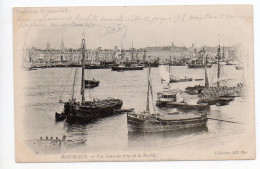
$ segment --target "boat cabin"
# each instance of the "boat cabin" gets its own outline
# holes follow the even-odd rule
[[[180,92],[182,91],[178,89],[176,89],[174,90],[159,92],[157,94],[157,100],[160,101],[172,101],[176,102],[177,100],[177,99],[176,95]]]

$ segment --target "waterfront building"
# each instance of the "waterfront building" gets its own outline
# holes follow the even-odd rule
[[[159,58],[162,62],[165,61],[182,59],[186,59],[200,57],[202,52],[203,48],[196,48],[194,44],[189,48],[185,47],[181,47],[175,46],[172,42],[172,46],[164,46],[160,47],[158,46],[142,48],[138,49],[134,48],[126,49],[120,49],[116,46],[112,49],[102,49],[102,47],[98,47],[97,49],[86,49],[86,63],[91,63],[89,64],[104,62],[123,62],[132,61],[136,62],[148,60],[154,60]],[[81,64],[81,49],[79,48],[75,49],[71,48],[66,48],[64,44],[63,37],[61,41],[60,49],[52,49],[49,40],[46,45],[46,49],[42,49],[34,47],[24,50],[24,60],[29,60],[35,63],[62,63],[64,62],[76,64]],[[224,47],[224,59],[228,59],[230,58],[235,59],[237,54],[237,50],[232,47]],[[209,58],[214,59],[217,55],[217,47],[211,47],[205,46],[205,51]]]

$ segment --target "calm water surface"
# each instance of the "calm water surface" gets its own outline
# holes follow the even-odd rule
[[[75,93],[76,98],[80,99],[80,82],[81,68],[48,68],[25,72],[28,77],[25,84],[26,92],[25,98],[26,102],[26,114],[24,118],[26,135],[25,136],[28,140],[46,136],[61,137],[66,134],[68,139],[75,140],[86,138],[87,140],[84,145],[74,147],[67,151],[76,152],[80,152],[118,149],[123,150],[170,148],[179,145],[187,144],[191,142],[200,142],[200,140],[210,140],[207,142],[224,143],[231,140],[222,140],[223,136],[232,136],[243,132],[245,125],[209,120],[206,127],[198,129],[174,132],[167,132],[151,134],[128,134],[126,116],[126,114],[105,118],[86,125],[70,125],[65,122],[55,122],[55,112],[61,112],[63,109],[63,105],[59,103],[59,98],[66,102],[71,98],[73,81],[75,71],[77,71]],[[100,86],[85,92],[86,98],[96,98],[100,99],[110,97],[118,98],[123,100],[123,108],[134,108],[136,112],[145,111],[147,84],[147,69],[140,71],[132,71],[118,72],[107,69],[98,69],[89,71],[85,70],[87,76],[96,79],[100,81]],[[211,106],[209,111],[207,112],[209,117],[245,123],[245,113],[241,109],[245,103],[244,98],[237,98],[227,106]],[[175,76],[180,78],[189,77],[196,79],[204,78],[204,69],[189,69],[185,66],[172,66],[172,71]],[[161,82],[158,68],[152,68],[151,75],[154,98],[154,102],[156,99],[156,93],[164,88]],[[235,70],[235,66],[224,66],[223,76],[229,78],[241,80],[242,76],[242,71]],[[204,81],[194,81],[190,82],[170,84],[172,89],[178,88],[183,90],[188,86],[192,86],[196,84],[202,84],[203,86]],[[216,65],[213,65],[211,69],[208,68],[209,80],[213,81],[212,77],[216,75]],[[164,112],[178,111],[176,109],[158,110]]]

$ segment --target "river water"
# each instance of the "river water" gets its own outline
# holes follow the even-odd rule
[[[36,139],[42,136],[51,136],[60,138],[65,134],[69,140],[88,139],[84,144],[70,148],[66,151],[73,152],[90,152],[111,150],[115,149],[125,151],[131,150],[156,149],[168,149],[177,146],[188,144],[192,142],[197,146],[201,140],[206,141],[209,145],[222,144],[229,142],[233,139],[237,139],[236,135],[244,132],[245,124],[246,123],[245,112],[241,111],[245,101],[244,97],[237,98],[227,106],[211,106],[208,112],[208,117],[244,123],[243,125],[239,124],[213,120],[208,120],[206,127],[198,129],[182,131],[151,134],[145,134],[136,135],[128,134],[126,114],[123,114],[98,120],[92,123],[84,125],[70,125],[65,122],[55,122],[55,112],[61,112],[63,109],[63,105],[59,104],[59,100],[67,101],[71,98],[74,74],[76,70],[75,98],[80,99],[80,94],[81,68],[47,68],[25,72],[28,78],[25,79],[25,86],[26,92],[25,97],[26,103],[25,108],[26,112],[23,120],[26,140]],[[123,108],[134,108],[136,112],[145,111],[146,104],[147,82],[147,68],[141,71],[130,71],[118,72],[105,69],[85,70],[86,76],[100,80],[100,86],[85,92],[86,98],[96,98],[100,99],[109,97],[118,98],[123,100]],[[174,76],[182,78],[204,79],[204,69],[189,69],[185,66],[172,66],[171,69]],[[159,68],[151,68],[151,74],[154,102],[156,99],[156,93],[164,88],[160,81]],[[236,70],[234,66],[224,66],[224,77],[241,80],[243,74],[243,70]],[[203,85],[204,81],[194,81],[190,82],[170,84],[172,89],[178,88],[183,90],[188,86],[199,84]],[[212,68],[208,69],[209,81],[216,75],[216,64]],[[174,109],[159,110],[158,111],[174,112],[178,110]],[[228,136],[231,140],[223,139],[224,136]]]

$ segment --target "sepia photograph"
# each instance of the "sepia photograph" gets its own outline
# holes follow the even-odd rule
[[[13,41],[14,95],[15,153],[15,162],[68,162],[91,161],[163,161],[196,160],[252,160],[256,158],[255,116],[253,5],[178,5],[174,6],[121,6],[65,7],[13,7]]]

